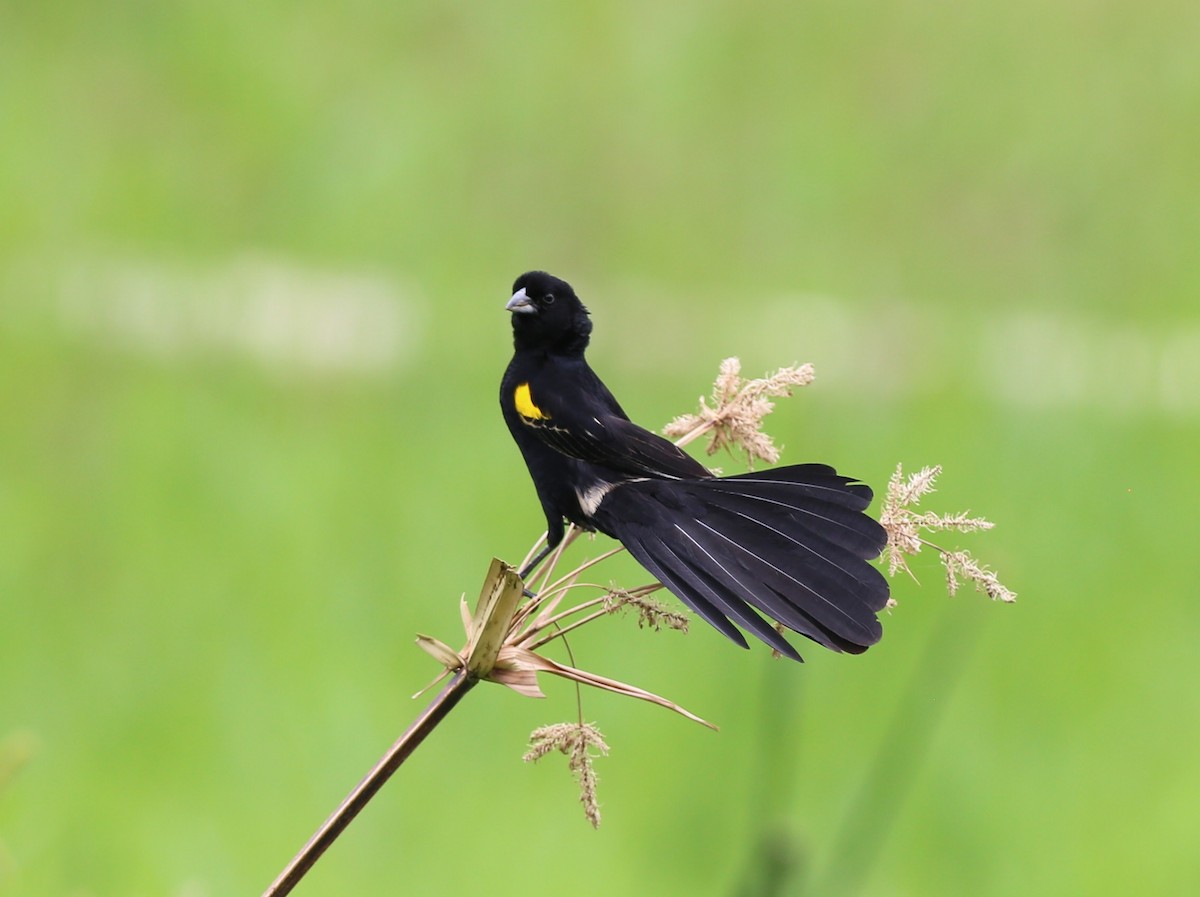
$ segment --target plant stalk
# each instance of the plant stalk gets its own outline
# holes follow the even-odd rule
[[[449,713],[478,680],[465,669],[460,669],[453,674],[449,682],[321,826],[264,893],[262,897],[282,897],[292,891],[324,852],[336,839],[422,741]]]

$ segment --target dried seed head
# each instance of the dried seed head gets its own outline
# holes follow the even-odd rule
[[[926,540],[920,532],[958,531],[966,533],[991,529],[995,524],[981,517],[970,517],[968,512],[941,514],[934,512],[915,513],[911,508],[924,496],[935,491],[935,481],[942,471],[941,466],[925,467],[905,480],[899,464],[889,481],[879,520],[888,535],[884,554],[891,577],[901,570],[911,574],[905,556],[918,554],[922,546],[926,545],[938,551],[946,572],[948,593],[954,595],[958,589],[960,577],[971,581],[991,598],[1007,602],[1015,602],[1016,594],[1000,583],[995,572],[980,564],[966,551],[947,551]],[[889,608],[895,603],[889,600]]]
[[[609,749],[600,732],[593,724],[579,723],[560,723],[538,728],[530,735],[530,747],[523,759],[527,762],[536,762],[548,754],[556,750],[568,757],[568,769],[574,774],[580,788],[580,801],[584,808],[585,815],[593,827],[599,827],[601,819],[596,790],[597,780],[592,761],[597,756],[607,755]],[[596,748],[597,754],[592,753],[592,748]]]
[[[628,591],[613,586],[604,598],[605,609],[610,613],[617,613],[631,607],[637,610],[639,628],[652,628],[657,631],[666,628],[684,632],[688,631],[689,619],[686,614],[672,610],[665,604],[649,597],[649,591],[643,589]]]
[[[941,560],[946,571],[948,592],[953,596],[959,587],[958,576],[971,581],[977,590],[986,594],[989,598],[1007,603],[1015,602],[1016,594],[999,582],[997,574],[973,558],[968,551],[960,551],[941,553]]]
[[[763,419],[775,408],[769,397],[791,396],[793,388],[808,385],[816,377],[811,364],[782,368],[768,377],[747,381],[740,377],[740,361],[734,356],[722,362],[711,393],[711,401],[701,396],[698,413],[678,416],[664,428],[663,433],[682,446],[706,433],[710,434],[706,452],[711,455],[724,448],[732,453],[738,448],[745,452],[748,464],[752,467],[756,461],[778,462],[780,454],[770,437],[761,430]]]

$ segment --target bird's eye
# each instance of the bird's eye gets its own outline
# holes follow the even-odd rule
[[[543,301],[545,305],[552,305],[555,301],[555,296],[551,293],[547,293],[544,298]]]

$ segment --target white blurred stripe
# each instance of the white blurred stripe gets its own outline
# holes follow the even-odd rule
[[[174,265],[158,261],[88,260],[69,269],[53,287],[59,320],[67,330],[129,350],[165,358],[224,353],[250,357],[273,368],[335,373],[372,373],[408,363],[420,347],[421,302],[389,278],[362,272],[318,269],[276,257],[245,255],[213,267]]]
[[[1158,388],[1161,405],[1168,410],[1183,416],[1200,416],[1200,328],[1195,327],[1169,335],[1161,357],[1158,372]]]
[[[741,353],[746,370],[752,372],[747,355],[778,362],[813,361],[821,388],[852,391],[890,401],[908,396],[936,395],[949,385],[1010,405],[1041,409],[1089,408],[1120,416],[1200,417],[1200,318],[1171,328],[1142,320],[1108,320],[1068,310],[994,309],[936,309],[896,300],[876,305],[844,302],[824,296],[796,295],[761,303],[751,302],[730,329],[732,344],[719,349],[727,354]]]

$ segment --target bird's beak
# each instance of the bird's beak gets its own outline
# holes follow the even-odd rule
[[[513,294],[513,295],[506,305],[506,310],[514,313],[527,314],[536,312],[536,307],[524,288],[522,288]]]

